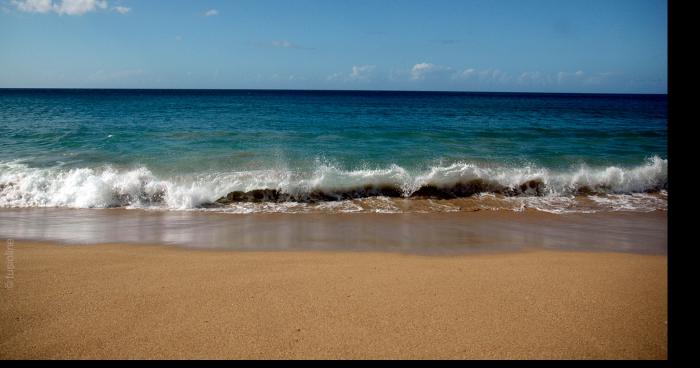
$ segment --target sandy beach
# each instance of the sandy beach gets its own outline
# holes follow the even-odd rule
[[[636,360],[677,361],[682,355],[677,329],[692,325],[676,313],[684,288],[668,285],[680,269],[677,241],[670,243],[669,209],[692,199],[669,182],[669,159],[680,173],[694,170],[675,161],[691,155],[671,152],[669,88],[669,7],[666,1],[379,1],[352,5],[338,1],[259,1],[0,0],[0,78],[0,360]]]
[[[667,355],[667,256],[624,253],[536,250],[464,255],[415,255],[386,252],[298,251],[267,252],[196,250],[159,245],[107,244],[90,246],[24,242],[17,241],[12,251],[13,287],[0,289],[0,358],[445,358],[558,358],[665,359]],[[8,275],[8,262],[2,262],[2,274]]]

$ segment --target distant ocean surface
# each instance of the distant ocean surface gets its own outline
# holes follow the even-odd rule
[[[0,89],[0,207],[135,208],[232,212],[430,212],[502,209],[521,211],[529,208],[550,212],[650,211],[667,209],[667,95],[628,95],[333,91],[187,90],[25,90]]]

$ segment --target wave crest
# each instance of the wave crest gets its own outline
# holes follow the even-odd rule
[[[0,207],[55,207],[98,208],[121,207],[185,209],[223,206],[241,202],[293,202],[312,203],[348,200],[371,197],[449,199],[467,197],[482,193],[492,193],[515,197],[560,197],[578,195],[624,194],[658,192],[667,189],[667,160],[652,156],[644,165],[628,168],[613,166],[602,168],[581,167],[567,171],[557,171],[535,167],[484,167],[471,163],[455,163],[450,165],[433,167],[423,172],[413,173],[395,164],[385,169],[345,171],[329,165],[319,165],[310,173],[287,170],[264,170],[186,174],[170,177],[159,177],[144,167],[121,171],[112,167],[90,168],[33,168],[17,162],[0,163]]]

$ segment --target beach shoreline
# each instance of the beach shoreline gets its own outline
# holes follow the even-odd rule
[[[0,237],[6,239],[40,241],[53,241],[66,244],[93,244],[114,243],[178,245],[185,248],[257,251],[369,251],[428,254],[453,254],[510,251],[526,248],[583,251],[606,251],[657,254],[667,254],[667,211],[579,213],[554,214],[530,209],[518,212],[508,210],[467,212],[401,213],[376,213],[294,214],[272,213],[234,214],[200,211],[164,211],[133,209],[77,209],[45,208],[9,209],[0,209]]]
[[[667,359],[667,256],[661,255],[607,252],[558,251],[535,249],[483,254],[424,255],[383,252],[319,251],[250,252],[198,250],[162,245],[106,244],[88,246],[16,241],[12,248],[13,287],[1,289],[0,317],[0,357],[7,359],[26,358],[462,358]],[[9,262],[2,262],[2,274],[9,272]]]

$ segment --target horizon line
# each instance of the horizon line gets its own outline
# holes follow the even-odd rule
[[[467,91],[445,90],[401,90],[379,89],[370,90],[354,89],[299,89],[277,88],[163,88],[147,87],[143,88],[123,87],[0,87],[0,90],[121,90],[146,91],[150,90],[157,91],[253,91],[262,91],[299,92],[398,92],[421,93],[475,93],[510,94],[559,94],[600,95],[668,95],[668,92],[554,92],[520,91]]]

